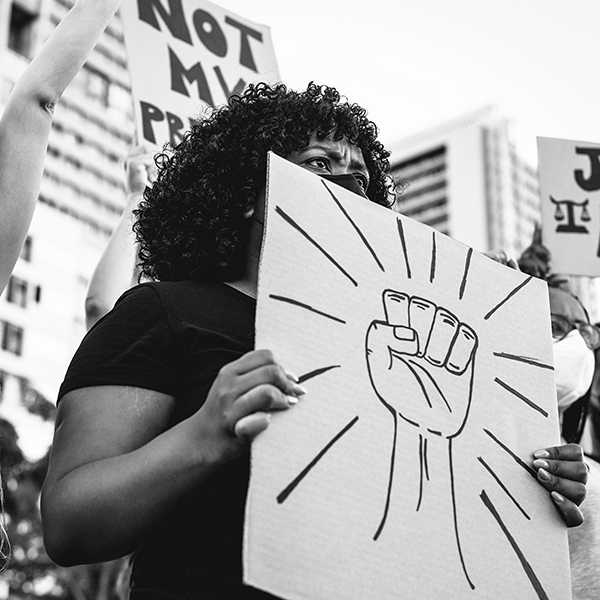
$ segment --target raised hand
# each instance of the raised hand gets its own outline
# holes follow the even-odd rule
[[[404,420],[431,433],[449,438],[459,433],[467,417],[472,394],[473,369],[478,342],[476,332],[450,312],[426,299],[386,289],[383,294],[385,321],[375,320],[369,326],[366,337],[366,355],[370,379],[377,396],[389,409],[397,412]]]

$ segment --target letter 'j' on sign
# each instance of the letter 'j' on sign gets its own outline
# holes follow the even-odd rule
[[[137,138],[139,142],[157,149],[167,142],[177,142],[192,120],[200,115],[205,108],[223,104],[233,94],[240,93],[249,82],[263,81],[273,83],[280,80],[269,28],[255,23],[204,0],[132,0],[121,4],[120,14],[122,18],[134,104]]]
[[[542,216],[542,241],[551,252],[554,272],[576,275],[600,276],[600,144],[580,141],[548,138],[538,138],[539,175]]]

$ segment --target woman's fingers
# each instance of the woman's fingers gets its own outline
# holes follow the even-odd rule
[[[254,413],[265,412],[276,410],[285,410],[297,403],[298,399],[296,396],[284,394],[281,390],[274,386],[269,384],[264,384],[256,387],[241,396],[234,402],[230,406],[226,413],[226,422],[229,429],[233,430],[237,422],[245,417]]]
[[[274,386],[281,390],[284,394],[296,396],[303,395],[307,391],[291,377],[295,377],[287,373],[279,364],[269,364],[259,367],[237,378],[237,391],[240,396],[257,387],[265,384],[269,384]]]
[[[278,364],[274,357],[273,353],[269,350],[260,349],[248,352],[239,358],[224,366],[222,371],[230,372],[235,375],[242,375],[252,371],[262,366]]]
[[[551,491],[551,497],[557,507],[562,514],[565,521],[568,527],[576,527],[580,525],[584,522],[584,518],[579,506],[562,495],[555,491]]]
[[[537,471],[537,475],[538,481],[548,490],[557,492],[579,506],[584,500],[586,495],[586,490],[587,472],[584,477],[581,474],[581,468],[585,472],[586,468],[583,463],[565,463],[557,461],[552,461],[536,459],[533,464]],[[573,474],[574,470],[577,474],[576,478]]]
[[[237,437],[251,440],[267,428],[271,420],[271,416],[269,413],[261,412],[256,412],[240,419],[235,423],[234,432]]]
[[[574,444],[566,444],[568,445],[547,448],[534,453],[534,458],[533,465],[536,469],[545,471],[556,478],[567,480],[576,483],[583,484],[583,497],[585,497],[585,485],[587,482],[589,469],[584,460],[584,455],[581,446]],[[555,484],[554,478],[546,476],[544,480]],[[576,489],[581,489],[579,485]]]
[[[255,350],[226,365],[220,370],[209,395],[213,414],[220,414],[221,425],[230,432],[235,432],[238,437],[252,438],[269,425],[265,415],[274,410],[284,410],[295,404],[306,391],[298,382],[298,378],[286,371],[275,359],[271,351],[265,350]],[[249,419],[253,414],[258,416]]]
[[[577,526],[583,523],[583,515],[579,507],[586,497],[586,485],[588,478],[588,468],[584,461],[583,449],[578,444],[566,444],[568,445],[546,448],[535,452],[533,465],[537,472],[537,478],[541,485],[551,492],[551,496],[555,504],[562,514],[566,523],[570,527]]]

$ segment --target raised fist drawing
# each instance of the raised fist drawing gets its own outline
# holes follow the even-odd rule
[[[467,416],[471,400],[474,362],[478,341],[475,331],[443,307],[439,307],[429,300],[388,289],[383,292],[385,321],[376,320],[371,322],[366,334],[366,357],[371,383],[378,397],[389,410],[394,410],[406,421],[431,433],[449,438],[459,434]]]

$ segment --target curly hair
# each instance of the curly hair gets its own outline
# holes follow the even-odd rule
[[[394,184],[389,175],[389,153],[377,139],[377,128],[362,107],[343,100],[335,88],[310,83],[304,92],[291,91],[283,84],[272,85],[252,84],[240,95],[233,95],[225,105],[215,109],[206,117],[193,123],[178,145],[168,147],[154,158],[159,172],[155,183],[145,191],[143,199],[134,213],[136,220],[133,227],[139,244],[138,257],[141,274],[154,280],[173,281],[192,279],[228,279],[240,273],[243,267],[243,256],[249,229],[248,211],[253,207],[266,181],[267,151],[272,151],[284,157],[307,146],[313,132],[320,140],[330,135],[337,140],[344,138],[361,149],[370,177],[367,195],[375,203],[390,207],[394,200]]]

